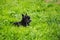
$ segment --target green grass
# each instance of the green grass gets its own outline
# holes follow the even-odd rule
[[[59,4],[55,4],[56,1],[54,2],[55,1],[51,2],[47,3],[43,1],[45,0],[0,0],[0,40],[60,40],[60,5]],[[21,20],[21,16],[22,12],[24,14],[25,13],[29,13],[27,14],[31,17],[32,23],[31,21],[30,26],[25,27],[21,26],[17,27],[18,26],[11,25],[10,21],[11,22],[13,22]]]

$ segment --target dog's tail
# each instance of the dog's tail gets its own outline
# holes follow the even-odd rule
[[[12,25],[19,26],[21,25],[21,22],[10,22]]]

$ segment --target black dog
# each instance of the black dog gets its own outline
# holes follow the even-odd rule
[[[18,22],[14,22],[13,24],[18,26],[22,25],[25,26],[29,26],[30,21],[31,22],[30,18],[31,17],[26,14],[24,14],[26,15],[22,14],[22,20]]]

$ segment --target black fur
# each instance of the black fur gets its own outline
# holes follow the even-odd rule
[[[29,26],[29,24],[31,21],[30,16],[26,15],[28,14],[23,15],[25,14],[22,14],[22,20],[18,22],[14,22],[13,24],[19,26],[21,25],[25,26]]]

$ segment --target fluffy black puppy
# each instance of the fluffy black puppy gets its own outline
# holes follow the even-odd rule
[[[28,14],[23,15],[25,14],[22,14],[22,20],[18,22],[14,22],[13,24],[19,26],[21,25],[25,26],[29,26],[29,24],[31,21],[30,16],[26,15]]]

